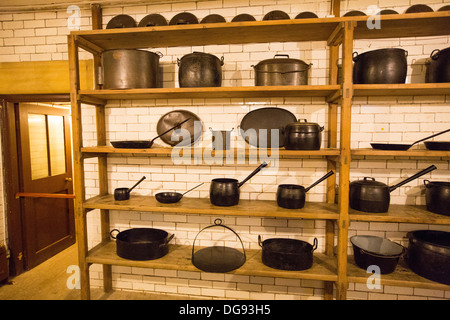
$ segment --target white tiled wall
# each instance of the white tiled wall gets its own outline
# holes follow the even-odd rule
[[[288,109],[298,117],[324,125],[323,146],[327,145],[327,105],[323,98],[284,98],[256,99],[222,98],[218,99],[158,99],[134,101],[110,101],[106,108],[108,140],[123,139],[151,139],[156,136],[156,123],[161,116],[172,110],[183,109],[196,113],[203,122],[203,145],[211,144],[210,126],[214,129],[236,129],[244,115],[252,110],[267,106]],[[114,287],[128,290],[153,291],[207,298],[280,299],[322,299],[324,283],[315,281],[148,269],[125,267],[113,267]],[[410,142],[448,128],[450,95],[431,97],[365,97],[355,99],[352,111],[352,147],[368,147],[369,142]],[[253,71],[251,66],[278,53],[285,53],[313,64],[309,84],[327,84],[328,55],[325,42],[301,42],[162,48],[151,48],[152,51],[161,51],[164,56],[161,60],[164,87],[178,87],[176,59],[194,51],[204,51],[224,58],[223,86],[238,86],[253,85]],[[117,187],[130,186],[144,175],[148,178],[134,190],[137,194],[150,195],[163,190],[184,191],[204,181],[203,186],[187,195],[191,197],[208,197],[209,180],[216,177],[231,177],[242,179],[255,168],[259,162],[234,165],[209,164],[173,165],[170,157],[112,156],[108,160],[109,192]],[[68,30],[64,23],[68,15],[64,10],[54,12],[15,13],[1,14],[0,61],[58,60],[67,58],[66,34]],[[293,18],[300,12],[311,11],[324,18],[329,12],[330,1],[288,1],[224,0],[220,1],[197,1],[115,7],[103,6],[104,26],[115,14],[130,14],[138,21],[149,13],[161,13],[168,21],[178,12],[189,11],[201,19],[211,13],[222,14],[228,22],[238,13],[250,13],[259,21],[270,10],[283,10]],[[315,236],[319,241],[318,253],[324,250],[325,222],[320,220],[284,219],[253,217],[227,216],[222,219],[242,237],[246,248],[258,248],[257,236],[269,237],[278,236],[301,239],[311,242]],[[326,173],[326,161],[321,156],[297,159],[284,159],[278,163],[279,167],[259,174],[242,187],[241,199],[275,199],[276,185],[284,183],[310,184]],[[391,185],[433,163],[439,168],[425,177],[437,180],[448,180],[450,173],[449,162],[445,159],[395,158],[383,159],[366,157],[352,160],[351,180],[371,176]],[[161,228],[176,234],[173,243],[190,244],[202,227],[212,224],[216,216],[113,211],[111,215],[112,228],[124,229],[142,226]],[[402,47],[409,51],[407,82],[423,82],[424,61],[433,49],[449,47],[449,37],[388,39],[373,41],[354,41],[355,51],[362,52],[383,47]],[[350,284],[349,299],[450,299],[450,292],[385,286],[379,290],[370,290],[364,285]],[[352,222],[349,234],[374,234],[406,244],[405,235],[407,231],[425,228],[450,231],[450,226],[420,225],[394,223]],[[422,178],[392,192],[392,203],[424,203]],[[365,11],[369,5],[378,4],[380,8],[393,8],[401,12],[418,1],[342,1],[342,14],[352,9]],[[83,109],[84,145],[95,145],[95,111],[86,105]],[[87,195],[95,195],[98,191],[98,185],[96,160],[90,159],[85,163]],[[89,212],[88,217],[89,247],[99,242],[99,217],[97,212]],[[307,201],[325,201],[325,183],[308,191]],[[91,267],[92,284],[101,286],[101,267],[96,265]],[[89,9],[82,8],[82,29],[90,29]],[[215,235],[203,235],[199,245],[210,245],[216,241]],[[436,10],[444,5],[444,1],[424,1]],[[241,137],[233,136],[237,145],[245,145]],[[227,245],[236,244],[235,238],[226,238]],[[84,52],[80,58],[90,58]],[[156,144],[164,145],[159,139]]]

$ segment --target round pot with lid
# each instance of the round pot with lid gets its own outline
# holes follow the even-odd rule
[[[123,89],[146,88],[154,88],[159,86],[159,60],[162,56],[161,52],[155,53],[146,50],[126,49],[116,49],[112,50],[107,50],[102,53],[102,69],[103,89]]]
[[[252,65],[255,71],[255,86],[269,86],[292,85],[308,85],[308,72],[312,64],[308,64],[301,60],[289,58],[289,55],[281,54],[276,54],[274,58],[261,61],[256,65]]]
[[[425,191],[426,199],[426,206],[428,211],[439,214],[450,216],[450,182],[439,181],[435,181],[423,180],[426,187],[426,193]]]
[[[316,123],[309,122],[305,119],[299,119],[298,122],[291,123],[287,125],[284,129],[284,134],[285,140],[284,145],[286,150],[319,150],[321,146],[322,134],[324,127]]]
[[[407,59],[408,52],[399,48],[388,48],[370,51],[360,54],[356,52],[353,53],[353,59],[354,63],[353,70],[353,84],[386,84],[405,83],[407,71]]]
[[[180,59],[177,59],[177,63],[179,67],[179,83],[180,87],[220,87],[222,83],[222,67],[224,63],[224,57],[220,59],[211,54],[200,52],[193,52],[193,53],[185,55]]]

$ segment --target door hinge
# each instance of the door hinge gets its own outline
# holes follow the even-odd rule
[[[19,252],[17,257],[19,261],[20,260],[21,261],[23,257],[23,253],[21,252]]]

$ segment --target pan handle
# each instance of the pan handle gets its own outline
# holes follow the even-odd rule
[[[128,190],[127,192],[129,193],[138,185],[144,180],[147,178],[144,176],[134,185],[134,186],[129,189]]]
[[[110,234],[111,238],[116,239],[117,234],[121,232],[117,229],[114,229],[110,231]],[[115,231],[118,233],[115,235],[113,235],[114,230]]]
[[[318,180],[307,188],[306,187],[305,192],[307,192],[316,185],[318,184],[329,177],[334,174],[333,170],[330,170],[327,174]]]
[[[310,252],[313,252],[317,249],[318,245],[318,240],[315,236],[313,243],[312,251]]]
[[[432,135],[419,140],[414,142],[411,146],[418,143],[429,139],[445,133],[450,131],[450,129],[448,129],[443,131]]]
[[[172,234],[168,236],[163,243],[162,243],[158,246],[161,247],[165,246],[173,239],[175,234]]]
[[[392,186],[389,187],[389,192],[391,192],[398,188],[399,187],[407,183],[420,177],[421,176],[426,174],[436,169],[437,169],[435,165],[431,165],[425,169],[402,181],[396,185]]]
[[[246,182],[250,179],[265,167],[267,166],[267,163],[265,162],[263,162],[259,167],[254,170],[251,174],[242,181],[238,183],[238,188],[239,188]]]

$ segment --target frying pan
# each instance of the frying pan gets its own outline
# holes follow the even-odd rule
[[[419,140],[411,144],[398,144],[378,143],[371,143],[371,145],[373,149],[384,150],[407,150],[416,144],[423,141],[434,137],[450,131],[450,128],[446,130],[438,133]]]
[[[188,118],[174,126],[169,129],[163,133],[159,135],[150,141],[146,140],[142,140],[120,141],[111,141],[111,144],[116,148],[127,148],[132,149],[149,148],[152,146],[154,141],[158,138],[176,128],[191,119],[189,118]]]
[[[133,187],[129,188],[116,188],[114,191],[114,198],[116,201],[127,200],[129,199],[131,191],[147,177],[143,176]]]
[[[424,143],[426,148],[430,150],[437,150],[450,151],[450,141],[427,141],[425,142]]]
[[[189,192],[195,189],[204,184],[205,183],[202,183],[187,191],[182,194],[177,192],[163,192],[155,194],[155,197],[158,202],[163,203],[175,203],[181,200],[184,195]]]

